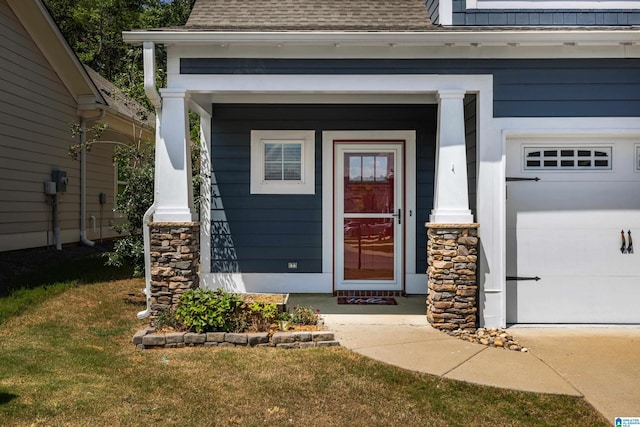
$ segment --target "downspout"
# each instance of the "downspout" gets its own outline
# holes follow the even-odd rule
[[[100,110],[100,113],[95,116],[89,117],[81,117],[80,124],[80,196],[80,239],[82,244],[91,247],[95,247],[95,242],[90,240],[86,236],[86,180],[87,169],[86,152],[86,139],[87,141],[86,129],[87,123],[103,119],[106,113],[104,107],[96,104],[96,108]]]
[[[156,145],[160,137],[160,127],[162,110],[161,99],[156,87],[156,73],[155,44],[152,42],[143,42],[143,49],[144,73],[144,87],[146,95],[155,108],[156,122]],[[150,315],[151,311],[150,301],[151,297],[151,269],[150,238],[149,223],[156,209],[157,203],[155,193],[157,190],[157,178],[158,171],[154,172],[154,199],[153,203],[145,213],[143,217],[143,237],[145,268],[145,288],[143,291],[145,295],[146,305],[146,310],[137,313],[137,318],[142,319],[146,318]]]

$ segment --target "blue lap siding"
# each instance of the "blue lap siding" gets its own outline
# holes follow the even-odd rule
[[[453,14],[452,18],[454,26],[551,26],[562,27],[579,26],[583,27],[596,26],[627,26],[640,24],[640,11],[628,9],[544,9],[545,3],[540,1],[540,7],[533,9],[466,9],[466,0],[452,0]],[[438,7],[437,2],[428,1],[427,4],[434,8]],[[602,5],[607,4],[603,0]]]
[[[500,60],[470,59],[392,59],[347,59],[331,60],[309,59],[277,59],[181,58],[181,74],[388,74],[493,74],[494,84],[494,117],[640,117],[640,59],[504,59]]]
[[[332,230],[322,230],[322,152],[321,139],[323,130],[417,130],[417,255],[416,266],[418,273],[426,270],[425,250],[426,238],[422,224],[427,220],[432,207],[437,106],[432,105],[278,105],[214,104],[212,124],[212,171],[214,175],[212,222],[212,272],[274,273],[293,272],[322,273],[322,234]],[[250,130],[279,130],[316,130],[315,161],[316,195],[250,195]],[[289,270],[287,264],[292,261],[298,264],[298,270]]]

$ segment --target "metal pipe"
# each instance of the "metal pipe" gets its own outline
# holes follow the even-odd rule
[[[87,164],[86,155],[86,142],[87,138],[86,133],[86,127],[88,122],[100,120],[105,116],[106,112],[103,106],[96,105],[96,108],[100,110],[100,113],[92,117],[81,117],[80,124],[80,205],[80,239],[82,244],[91,247],[95,246],[95,242],[90,240],[86,236],[86,183],[87,179],[86,174],[86,168]]]
[[[162,110],[162,104],[160,95],[156,87],[156,73],[155,44],[152,42],[143,42],[144,83],[145,93],[155,108],[156,122],[156,144],[160,137],[160,129]],[[157,178],[159,171],[156,170],[154,176],[154,200],[151,206],[145,213],[143,219],[143,238],[145,257],[145,288],[143,291],[146,298],[146,309],[137,314],[138,319],[143,319],[149,316],[151,312],[150,300],[151,298],[151,271],[150,240],[149,223],[156,209],[157,203],[155,195],[157,190]]]

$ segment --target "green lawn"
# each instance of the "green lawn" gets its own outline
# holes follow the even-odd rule
[[[609,425],[584,400],[571,397],[518,392],[473,385],[410,372],[371,360],[343,348],[320,348],[288,350],[266,348],[242,349],[195,348],[137,351],[131,343],[133,333],[145,325],[134,316],[143,306],[131,303],[130,294],[143,288],[142,280],[118,280],[90,283],[75,279],[46,287],[56,291],[34,300],[29,308],[17,315],[6,314],[0,328],[0,426],[128,426],[149,425],[218,426],[230,425],[253,426],[271,425],[340,426],[604,426]],[[40,292],[38,286],[24,292]]]

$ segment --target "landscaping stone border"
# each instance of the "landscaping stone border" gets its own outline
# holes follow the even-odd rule
[[[230,333],[220,332],[198,333],[183,332],[157,333],[154,328],[149,327],[135,333],[132,340],[137,349],[179,348],[199,346],[238,347],[261,347],[294,348],[327,347],[341,345],[335,338],[334,333],[329,331],[293,332],[277,332],[270,336],[268,332],[260,333]]]

